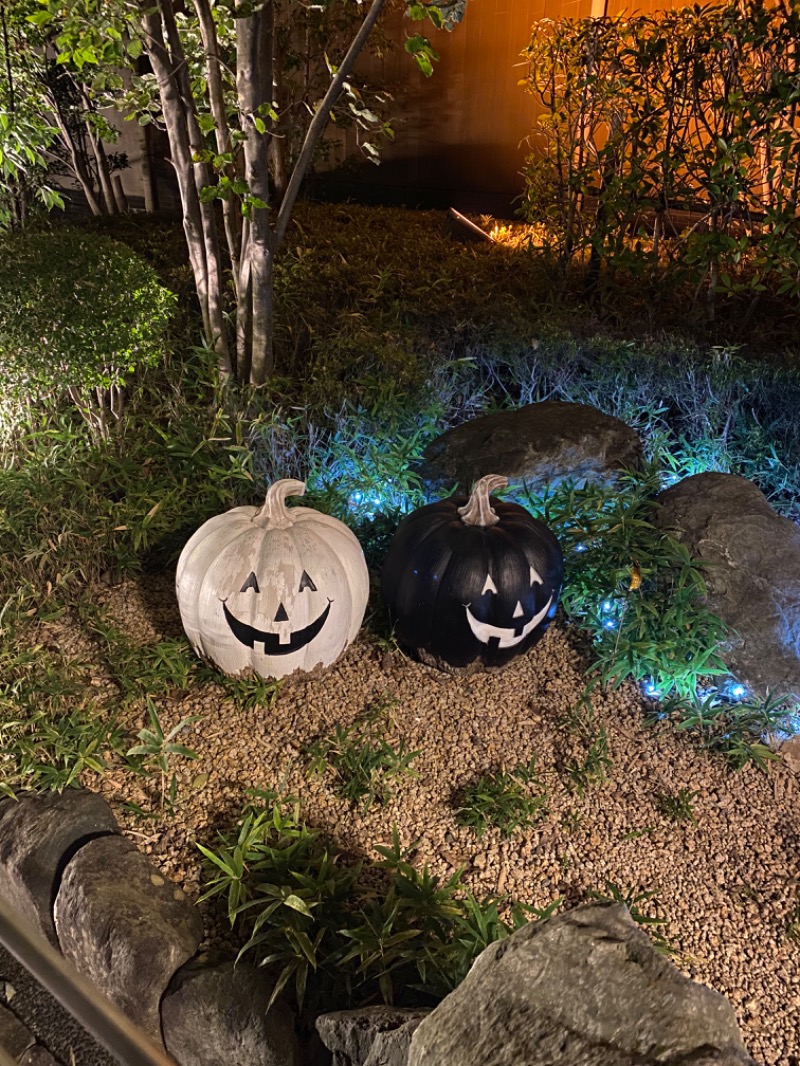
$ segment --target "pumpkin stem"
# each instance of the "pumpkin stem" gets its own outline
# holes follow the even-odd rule
[[[508,479],[504,476],[493,474],[487,474],[474,484],[472,493],[466,505],[457,509],[464,524],[475,526],[492,526],[501,520],[491,507],[490,494],[508,485]]]
[[[305,492],[305,482],[293,479],[279,479],[268,488],[264,505],[253,519],[258,525],[276,528],[285,528],[293,524],[294,520],[285,502],[288,496],[302,496]]]

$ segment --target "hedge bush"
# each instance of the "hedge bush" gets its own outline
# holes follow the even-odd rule
[[[102,429],[104,406],[118,416],[114,394],[137,368],[153,365],[164,351],[165,335],[176,297],[159,283],[156,273],[142,258],[125,246],[101,234],[61,226],[52,230],[22,231],[5,237],[0,244],[0,358],[3,370],[3,412],[5,419],[34,404],[54,405],[68,393],[95,428]]]

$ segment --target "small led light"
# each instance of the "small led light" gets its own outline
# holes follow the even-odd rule
[[[612,611],[615,605],[612,600],[605,600],[601,605],[601,610],[606,613]]]
[[[580,543],[575,546],[575,551],[578,552],[584,552],[587,550],[587,546],[582,543]]]
[[[659,695],[658,689],[653,680],[648,678],[643,684],[643,692],[649,697],[655,697]]]
[[[735,699],[742,699],[746,694],[746,687],[738,682],[730,687],[730,696]]]
[[[616,620],[612,619],[606,619],[603,624],[604,628],[611,629],[617,629],[617,624]]]

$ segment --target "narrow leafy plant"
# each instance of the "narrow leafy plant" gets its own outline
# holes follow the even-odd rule
[[[364,1004],[381,997],[385,1002],[428,1003],[452,990],[463,979],[477,954],[489,944],[501,940],[529,920],[549,917],[560,903],[557,899],[543,910],[508,904],[497,898],[478,900],[462,886],[460,870],[445,879],[413,864],[414,847],[404,848],[395,827],[389,844],[376,846],[377,861],[351,864],[327,843],[321,832],[305,824],[297,800],[268,791],[253,793],[234,834],[221,834],[215,849],[199,844],[209,876],[203,898],[224,898],[229,920],[243,942],[240,955],[275,970],[277,978],[272,1000],[287,987],[300,1009]]]
[[[472,828],[480,840],[489,826],[495,826],[505,837],[510,837],[518,830],[533,827],[547,812],[548,793],[536,771],[536,758],[532,759],[507,771],[500,771],[482,776],[474,784],[463,790],[456,812],[456,819],[459,824]]]
[[[582,796],[588,788],[599,785],[606,780],[607,774],[613,763],[608,751],[608,738],[605,726],[600,725],[590,737],[589,746],[582,761],[570,760],[564,763],[564,771],[568,780],[569,786]]]
[[[173,810],[177,799],[177,774],[172,769],[172,763],[175,758],[196,759],[196,753],[176,740],[179,734],[193,723],[202,720],[202,716],[194,715],[185,717],[165,734],[156,705],[151,698],[147,697],[146,704],[150,727],[143,727],[138,733],[139,743],[129,748],[126,753],[127,759],[137,760],[131,764],[139,772],[147,775],[156,771],[159,776],[160,809]]]
[[[375,803],[384,804],[393,796],[393,783],[399,778],[418,775],[411,765],[420,752],[408,750],[402,737],[394,747],[383,735],[389,724],[388,717],[393,701],[382,701],[369,711],[367,715],[348,726],[336,725],[332,733],[322,737],[307,747],[310,772],[316,775],[330,769],[335,776],[335,792],[365,812]]]
[[[770,763],[781,757],[767,742],[770,736],[784,734],[790,727],[792,703],[784,697],[769,695],[762,699],[754,697],[734,701],[720,696],[716,689],[704,695],[696,693],[688,698],[674,697],[663,704],[663,713],[675,721],[677,729],[690,733],[703,747],[723,755],[733,768],[739,770],[750,763],[765,773]]]
[[[698,822],[694,807],[694,801],[699,793],[685,786],[674,793],[663,792],[655,795],[656,804],[660,812],[671,821],[675,822],[688,821],[697,826]]]

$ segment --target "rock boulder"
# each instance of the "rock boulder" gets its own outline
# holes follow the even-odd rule
[[[102,797],[91,792],[71,788],[62,793],[22,794],[18,800],[8,799],[0,803],[0,896],[34,925],[35,929],[57,947],[58,943],[52,916],[52,909],[63,868],[79,847],[88,841],[102,835],[118,832],[118,827],[110,807]]]
[[[354,1010],[344,1010],[321,1015],[316,1022],[316,1028],[326,1048],[333,1053],[335,1066],[406,1066],[410,1044],[414,1032],[428,1011],[377,1005]]]
[[[274,985],[258,970],[244,964],[227,963],[215,966],[189,965],[179,972],[163,1000],[161,1009],[163,1037],[166,1048],[180,1066],[295,1066],[299,1059],[292,1014],[288,1007],[279,1000],[267,1009]]]
[[[674,530],[690,552],[707,563],[704,573],[708,586],[708,605],[732,630],[731,646],[722,654],[737,679],[757,694],[765,695],[767,691],[800,698],[800,529],[788,519],[778,515],[755,484],[737,475],[709,472],[684,479],[659,495],[657,521],[662,527]]]
[[[596,903],[577,907],[558,917],[524,926],[505,941],[490,946],[479,956],[465,980],[419,1025],[412,1038],[408,1066],[551,1066],[675,1066],[756,1066],[743,1047],[732,1006],[720,994],[683,976],[652,944],[621,904]]]
[[[54,907],[55,925],[62,953],[90,980],[153,1038],[161,1041],[159,1003],[176,970],[196,954],[202,935],[202,923],[198,913],[178,887],[161,875],[127,838],[105,837],[85,844],[66,867]]]
[[[429,444],[423,454],[419,472],[432,495],[456,486],[465,494],[479,478],[490,473],[505,475],[512,485],[526,485],[535,491],[554,486],[565,480],[572,480],[578,485],[589,483],[612,483],[623,468],[639,468],[643,459],[642,445],[636,432],[623,422],[591,406],[558,401],[546,401],[527,405],[515,411],[501,411],[470,420],[449,430]]]

